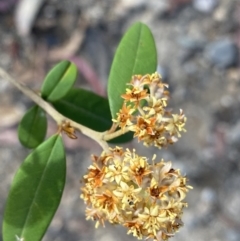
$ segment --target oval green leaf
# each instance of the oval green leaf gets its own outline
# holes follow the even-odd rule
[[[123,100],[121,96],[126,90],[126,83],[130,82],[132,75],[139,74],[144,75],[149,73],[150,74],[155,72],[157,67],[157,53],[154,39],[152,34],[149,28],[145,24],[137,23],[130,27],[123,37],[119,45],[115,54],[114,59],[112,64],[108,81],[108,94],[111,113],[114,119],[121,108],[123,104]]]
[[[11,241],[16,240],[16,237],[22,238],[22,240],[40,241],[45,233],[59,205],[64,187],[66,172],[66,166],[65,153],[61,136],[54,135],[39,146],[23,161],[14,178],[8,197],[5,209],[3,223],[3,241]]]
[[[20,141],[22,145],[28,148],[34,148],[38,146],[38,145],[42,143],[45,137],[47,129],[47,120],[45,112],[41,108],[37,106],[34,106],[28,110],[23,117],[18,127],[18,136]]]
[[[102,132],[110,129],[112,122],[111,111],[110,113],[109,103],[107,99],[96,94],[90,91],[79,88],[74,88],[69,91],[67,95],[61,99],[57,101],[52,103],[56,110],[65,116],[75,121],[76,122],[88,127],[96,131]],[[109,142],[114,143],[122,143],[127,142],[133,139],[133,133],[128,133],[124,135],[114,139]]]
[[[44,99],[48,101],[55,101],[65,96],[72,87],[77,77],[77,68],[74,64],[70,62],[65,60],[66,61],[62,61],[53,67],[47,75],[44,80],[41,90],[41,94],[43,98]]]

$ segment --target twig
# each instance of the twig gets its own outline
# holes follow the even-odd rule
[[[115,138],[124,134],[125,134],[130,131],[129,128],[126,127],[123,131],[123,129],[120,129],[116,131],[111,133],[107,132],[107,134],[105,134],[103,138],[104,138],[105,141],[107,141]]]
[[[103,150],[108,151],[108,145],[106,141],[104,139],[106,132],[97,132],[87,127],[75,122],[61,114],[52,107],[49,103],[45,101],[37,94],[32,90],[23,84],[15,80],[1,68],[0,69],[0,77],[10,82],[28,97],[44,110],[55,120],[58,125],[62,125],[65,122],[69,122],[70,126],[71,126],[78,130],[85,135],[96,141],[103,149]]]

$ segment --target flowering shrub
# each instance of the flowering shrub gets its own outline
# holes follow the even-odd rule
[[[23,162],[16,173],[8,196],[4,213],[3,226],[3,240],[40,241],[44,235],[59,205],[65,185],[66,169],[66,157],[62,137],[63,133],[77,141],[77,131],[91,138],[99,144],[103,150],[99,156],[92,155],[92,161],[83,179],[80,196],[86,204],[86,217],[96,221],[96,226],[104,225],[105,221],[122,225],[128,229],[127,233],[131,234],[139,239],[168,240],[182,225],[181,219],[183,208],[188,205],[183,201],[191,186],[187,185],[187,178],[181,175],[180,170],[175,170],[170,161],[166,162],[164,160],[156,161],[156,155],[150,161],[145,157],[138,155],[135,150],[123,149],[120,144],[130,141],[135,137],[146,146],[165,147],[176,142],[185,130],[186,117],[181,109],[179,114],[173,114],[168,107],[168,97],[167,84],[163,83],[160,75],[156,73],[157,61],[156,47],[150,29],[142,23],[136,23],[125,34],[116,52],[108,79],[108,99],[86,90],[72,87],[77,77],[77,68],[75,64],[66,60],[59,63],[51,69],[45,78],[39,95],[24,85],[11,78],[4,70],[0,69],[0,77],[10,81],[36,104],[26,112],[19,125],[18,132],[19,140],[24,146],[33,150]],[[57,124],[56,134],[46,140],[47,122],[46,114],[50,115]],[[110,142],[120,145],[113,148],[109,147]]]
[[[96,227],[100,224],[104,225],[105,220],[115,224],[120,224],[128,228],[128,234],[131,233],[139,239],[146,238],[152,238],[155,240],[166,240],[174,234],[182,224],[181,217],[183,207],[188,206],[183,201],[190,186],[186,186],[186,177],[181,176],[180,171],[172,168],[171,162],[164,162],[164,160],[154,163],[156,156],[153,157],[152,164],[149,164],[146,157],[138,156],[133,149],[132,153],[128,148],[125,152],[121,147],[115,147],[103,152],[100,156],[92,156],[92,165],[88,168],[88,172],[84,177],[84,185],[81,196],[87,205],[86,213],[87,219],[97,220]],[[143,75],[133,75],[125,94],[120,95],[124,100],[123,106],[117,114],[117,118],[112,120],[116,123],[116,127],[120,127],[123,132],[130,131],[134,132],[134,137],[138,137],[138,140],[143,142],[146,146],[153,145],[159,148],[165,147],[177,141],[181,131],[185,131],[184,127],[186,118],[181,109],[179,114],[171,114],[171,111],[166,110],[169,92],[164,89],[168,86],[162,82],[161,77],[158,73]]]

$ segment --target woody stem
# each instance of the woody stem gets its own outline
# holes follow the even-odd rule
[[[10,82],[16,87],[24,94],[28,97],[44,110],[55,120],[58,125],[62,125],[65,122],[69,122],[70,126],[80,131],[80,132],[94,140],[106,151],[109,149],[106,140],[103,139],[105,133],[98,132],[93,130],[74,121],[68,118],[61,114],[57,111],[47,102],[41,98],[41,97],[28,87],[12,78],[12,77],[1,68],[0,69],[0,77]]]
[[[107,141],[113,139],[126,133],[130,131],[127,127],[123,130],[121,129],[112,133],[107,133],[104,135],[103,136],[103,140]]]

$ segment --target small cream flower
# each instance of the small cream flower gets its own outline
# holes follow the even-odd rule
[[[130,87],[126,89],[126,93],[121,96],[124,100],[123,106],[117,114],[117,119],[113,121],[122,129],[134,132],[134,137],[138,137],[138,141],[142,141],[145,146],[149,146],[153,145],[159,148],[165,147],[176,142],[181,135],[181,133],[186,131],[184,127],[187,119],[181,109],[179,114],[172,114],[171,111],[166,109],[168,104],[169,94],[165,89],[169,86],[162,82],[161,76],[157,73],[153,73],[152,75],[134,75],[130,83],[128,84]]]
[[[108,153],[104,152],[98,157],[94,155],[93,164],[89,167],[88,172],[84,177],[84,186],[81,188],[82,192],[81,197],[87,205],[86,213],[87,219],[96,220],[96,228],[101,224],[104,225],[104,221],[125,226],[128,230],[127,234],[131,233],[139,239],[148,238],[156,240],[167,240],[178,230],[182,223],[181,218],[183,208],[188,205],[182,201],[191,187],[186,185],[187,179],[181,175],[180,171],[172,168],[171,162],[165,162],[162,160],[153,164],[149,164],[147,158],[137,155],[135,151],[125,150],[119,147],[114,148],[110,148]]]
[[[127,233],[131,234],[139,239],[152,239],[155,241],[169,240],[182,225],[181,217],[183,212],[183,208],[187,207],[187,203],[183,202],[186,195],[191,186],[188,186],[186,177],[181,175],[180,171],[173,169],[171,162],[166,162],[163,160],[155,163],[155,155],[153,159],[153,164],[149,164],[147,158],[136,154],[135,150],[124,150],[120,147],[115,147],[106,152],[102,152],[101,156],[92,156],[92,163],[88,169],[88,173],[84,177],[84,186],[81,188],[82,192],[81,197],[87,205],[86,213],[87,219],[91,219],[96,221],[96,228],[101,224],[104,226],[104,221],[109,221],[110,223],[122,225],[128,229]],[[185,132],[184,126],[187,120],[181,109],[179,114],[173,114],[170,110],[166,109],[168,104],[169,94],[167,90],[168,85],[162,82],[161,76],[156,72],[151,75],[133,75],[126,91],[126,93],[121,96],[124,100],[124,104],[117,114],[117,118],[113,120],[116,126],[122,129],[123,132],[130,131],[134,132],[134,136],[146,146],[155,146],[159,148],[165,147],[176,142],[181,135],[181,132]]]
[[[138,198],[138,193],[143,189],[141,188],[135,188],[134,185],[130,185],[130,187],[127,183],[123,182],[120,182],[120,186],[115,190],[113,191],[114,195],[120,199],[122,203],[122,209],[125,210],[129,207],[134,207],[135,203],[140,201],[139,196]]]
[[[118,114],[117,112],[117,119],[113,119],[113,123],[114,122],[118,123],[119,127],[123,129],[127,126],[131,126],[133,123],[131,121],[133,117],[132,115],[135,110],[136,109],[132,108],[129,104],[128,107],[125,102],[122,108],[119,112]]]

